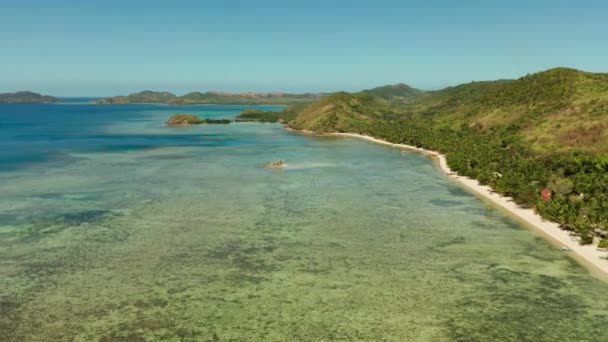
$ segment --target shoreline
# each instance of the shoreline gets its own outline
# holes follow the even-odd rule
[[[599,250],[596,243],[589,245],[580,245],[577,238],[570,235],[568,231],[562,229],[557,223],[543,219],[534,209],[522,208],[510,198],[497,193],[491,187],[480,184],[477,180],[459,175],[449,168],[446,157],[439,152],[404,144],[397,144],[369,136],[352,133],[335,133],[319,134],[305,130],[299,131],[287,128],[291,131],[320,136],[336,136],[356,138],[384,145],[408,150],[424,154],[436,160],[436,166],[450,179],[454,181],[481,199],[489,202],[494,206],[504,211],[518,221],[531,228],[557,247],[568,249],[564,251],[585,266],[602,279],[608,281],[608,251]]]

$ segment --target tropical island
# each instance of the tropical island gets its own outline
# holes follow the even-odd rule
[[[190,114],[175,114],[165,121],[165,125],[170,126],[183,126],[190,125],[211,124],[229,124],[233,121],[226,119],[204,119],[194,115]]]
[[[21,91],[13,93],[0,93],[0,103],[51,103],[60,101],[58,98],[50,96],[40,94],[28,91]]]
[[[479,186],[488,186],[488,193],[493,192],[510,197],[521,208],[532,209],[545,219],[555,222],[569,234],[576,234],[581,245],[597,244],[599,248],[608,248],[608,124],[608,74],[592,73],[566,68],[556,68],[523,77],[519,79],[469,83],[436,91],[426,92],[402,85],[382,87],[358,93],[336,93],[305,106],[288,107],[279,113],[247,112],[243,116],[256,118],[260,121],[285,121],[290,129],[315,133],[352,135],[390,144],[411,147],[424,152],[434,151],[445,158],[444,171],[479,181]]]
[[[180,96],[167,92],[142,91],[142,92],[131,94],[127,96],[118,96],[106,98],[94,101],[97,104],[143,104],[147,103],[154,104],[187,105],[213,104],[222,105],[290,105],[302,103],[309,103],[317,100],[324,96],[324,94],[300,94],[278,93],[231,93],[211,91],[203,93],[199,92],[193,92]]]

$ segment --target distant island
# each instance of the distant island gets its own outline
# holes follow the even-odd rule
[[[236,121],[241,122],[245,121],[256,122],[289,123],[293,124],[295,119],[301,114],[307,111],[321,109],[321,111],[325,111],[329,109],[335,109],[335,102],[342,97],[351,95],[342,91],[334,94],[329,94],[315,102],[295,105],[290,106],[278,112],[274,111],[265,111],[257,109],[247,109],[242,112],[236,117]],[[404,84],[397,84],[393,85],[389,85],[362,91],[359,95],[387,103],[404,104],[427,93],[425,91],[414,88]],[[322,107],[327,105],[329,107]]]
[[[165,123],[165,125],[170,126],[181,126],[190,125],[211,124],[230,124],[233,120],[223,119],[204,119],[194,115],[190,114],[175,114],[168,119]]]
[[[96,104],[141,104],[148,103],[178,105],[214,104],[223,105],[289,105],[313,102],[322,98],[325,94],[299,94],[277,93],[241,93],[209,92],[204,93],[198,92],[192,92],[182,96],[177,96],[169,92],[144,91],[126,96],[118,96],[106,98],[95,101]]]
[[[473,82],[430,92],[420,91],[404,85],[386,86],[358,93],[336,92],[310,104],[288,107],[279,113],[247,110],[238,117],[263,122],[286,122],[289,128],[317,133],[345,133],[371,137],[394,144],[402,144],[439,153],[446,156],[449,168],[460,175],[475,179],[499,193],[512,198],[519,206],[536,210],[543,218],[556,222],[564,229],[578,236],[581,245],[595,243],[601,248],[608,248],[608,74],[592,73],[566,68],[556,68],[512,80]]]
[[[0,93],[0,103],[46,103],[59,102],[60,100],[55,97],[42,95],[40,94],[28,91],[21,91],[14,93]]]

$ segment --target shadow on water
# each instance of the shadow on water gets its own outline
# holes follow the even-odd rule
[[[109,219],[118,215],[110,210],[91,209],[87,210],[74,211],[51,215],[33,216],[22,216],[8,215],[6,221],[1,217],[2,222],[6,222],[16,225],[21,225],[19,229],[6,232],[0,233],[0,245],[11,245],[17,243],[27,244],[36,242],[63,232],[69,229],[78,228],[85,224],[99,223],[104,220]],[[121,236],[119,233],[112,240],[120,240]],[[95,226],[95,230],[100,230],[99,226]]]
[[[0,159],[0,172],[16,171],[29,168],[36,169],[53,167],[58,168],[64,167],[76,163],[85,159],[86,158],[75,157],[68,153],[57,151],[26,151],[20,151],[19,156],[4,155],[5,160]]]
[[[80,225],[84,223],[88,223],[98,221],[103,218],[109,216],[112,212],[109,210],[83,210],[85,211],[69,212],[55,217],[56,221],[62,222],[68,225]]]
[[[280,264],[274,259],[273,252],[278,248],[267,241],[252,241],[232,240],[221,244],[213,248],[205,253],[205,258],[211,262],[218,263],[233,270],[229,277],[232,282],[237,283],[259,283],[268,279],[269,275],[281,269]]]
[[[461,206],[463,205],[462,201],[454,200],[437,199],[433,199],[429,201],[429,202],[434,205],[442,208],[455,207]]]
[[[588,333],[584,330],[608,325],[608,319],[604,316],[595,317],[586,327],[574,326],[558,330],[554,328],[561,317],[583,315],[590,309],[582,297],[560,291],[567,285],[564,281],[555,277],[512,270],[504,267],[496,266],[488,269],[493,281],[486,285],[486,290],[482,294],[459,299],[446,313],[445,327],[452,341],[496,341],[551,340],[574,341]],[[501,321],[510,323],[502,325],[493,324]],[[487,329],[488,325],[492,325],[492,329]],[[492,297],[486,297],[490,292]],[[512,329],[515,325],[519,329]]]

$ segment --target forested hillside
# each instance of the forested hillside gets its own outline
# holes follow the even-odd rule
[[[608,110],[608,74],[597,74],[562,68],[556,68],[511,81],[475,82],[441,90],[411,103],[406,108],[407,113],[425,117],[439,126],[456,127],[462,125],[474,126],[481,131],[489,131],[506,127],[519,132],[522,139],[537,153],[550,153],[568,151],[604,152],[608,150],[608,125],[606,121]]]
[[[396,143],[403,143],[440,151],[446,155],[451,168],[460,174],[471,177],[491,186],[498,192],[512,197],[522,206],[535,207],[544,217],[561,223],[564,228],[581,233],[582,243],[591,243],[594,235],[605,238],[608,225],[608,74],[594,74],[571,69],[557,68],[516,79],[490,82],[475,82],[424,94],[404,103],[395,103],[364,93],[355,94],[339,93],[298,110],[298,116],[288,124],[291,128],[321,132],[350,132],[370,135]],[[541,191],[551,196],[542,198]],[[606,245],[608,241],[603,239],[601,244]]]
[[[355,131],[367,127],[377,120],[381,120],[389,118],[394,109],[385,101],[366,93],[352,94],[341,92],[329,96],[313,104],[301,109],[295,119],[289,122],[289,126],[295,129],[313,131],[323,133],[340,131],[338,132]]]

